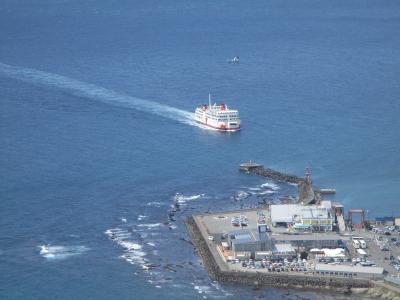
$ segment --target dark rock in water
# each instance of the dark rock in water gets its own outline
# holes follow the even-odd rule
[[[172,272],[176,272],[178,271],[174,269],[173,266],[174,265],[168,264],[164,266],[164,269],[166,269]]]
[[[185,242],[192,244],[192,242],[191,241],[186,239],[187,238],[181,237],[179,239]]]
[[[176,212],[180,211],[180,204],[178,202],[174,202],[173,205],[173,210],[171,211]]]

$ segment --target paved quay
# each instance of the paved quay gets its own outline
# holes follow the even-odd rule
[[[261,285],[313,289],[318,289],[335,288],[341,291],[345,291],[350,288],[354,287],[361,288],[367,288],[371,286],[368,280],[361,279],[335,278],[315,276],[314,274],[305,272],[303,273],[288,272],[276,273],[270,273],[265,270],[246,269],[239,264],[235,264],[227,263],[219,251],[217,244],[217,239],[210,240],[209,237],[222,230],[205,223],[205,221],[213,217],[217,225],[217,220],[225,220],[224,214],[219,213],[217,214],[202,214],[189,217],[186,223],[189,235],[198,253],[203,259],[204,265],[211,278],[224,282],[233,282],[252,285]],[[252,213],[253,211],[247,209],[246,213]],[[235,214],[238,212],[230,212],[226,214]]]
[[[399,299],[400,291],[399,287],[378,277],[363,278],[361,273],[359,277],[346,277],[337,272],[317,272],[315,268],[330,269],[332,264],[325,265],[320,263],[317,257],[309,257],[305,263],[297,259],[294,267],[284,268],[277,272],[266,267],[254,267],[254,260],[252,267],[246,266],[247,261],[228,260],[220,244],[227,241],[227,235],[231,232],[245,232],[257,230],[257,219],[260,213],[265,216],[265,222],[270,228],[269,236],[272,240],[288,242],[304,237],[308,240],[327,240],[339,238],[347,248],[346,259],[343,263],[333,263],[333,268],[338,264],[344,269],[348,268],[368,273],[369,267],[353,266],[352,259],[359,257],[352,244],[352,237],[363,238],[367,243],[367,259],[373,261],[377,267],[372,269],[383,269],[388,270],[388,275],[395,275],[397,271],[390,265],[388,256],[382,256],[382,252],[379,248],[377,241],[385,238],[366,230],[360,230],[349,233],[341,234],[334,232],[320,232],[313,234],[289,234],[287,228],[277,227],[272,226],[269,208],[251,209],[212,213],[195,214],[187,219],[186,224],[189,235],[198,254],[202,259],[205,267],[211,278],[218,281],[257,286],[272,286],[276,287],[310,289],[325,291],[330,288],[342,293],[348,293],[352,290],[372,293],[374,295],[382,295],[388,299]],[[231,220],[239,216],[245,216],[247,220],[246,226],[233,226]],[[392,245],[391,254],[397,254],[398,248]]]

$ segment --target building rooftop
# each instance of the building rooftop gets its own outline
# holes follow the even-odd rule
[[[300,216],[301,212],[302,205],[294,204],[286,204],[282,205],[271,205],[271,221],[275,223],[286,223],[293,222],[293,216],[297,215]]]
[[[284,253],[289,253],[296,252],[291,244],[276,244],[275,243],[273,252]]]
[[[291,241],[294,240],[325,240],[323,241],[329,240],[333,240],[337,241],[343,239],[338,234],[331,232],[333,233],[323,233],[303,234],[272,234],[271,237],[272,239],[279,240]]]
[[[271,221],[274,223],[287,223],[296,222],[296,217],[299,223],[300,218],[307,219],[330,219],[331,217],[330,212],[332,205],[331,201],[322,201],[320,205],[309,205],[289,204],[285,204],[271,205]]]
[[[383,217],[377,217],[376,216],[375,221],[382,221],[380,222],[387,221],[393,221],[394,219],[394,217],[390,216],[385,216]]]
[[[250,230],[237,230],[229,233],[229,236],[230,234],[232,241],[233,239],[235,244],[252,242],[256,240],[256,237],[252,234]]]
[[[318,218],[322,219],[326,219],[330,217],[329,213],[329,209],[325,207],[307,206],[305,206],[301,208],[301,214],[302,218],[307,219],[318,219]]]
[[[379,275],[383,274],[384,269],[380,267],[357,266],[345,265],[338,265],[320,264],[316,264],[315,271],[334,272],[345,272],[362,273],[375,274],[379,274]]]
[[[322,200],[320,206],[323,207],[328,208],[326,209],[331,209],[332,207],[332,202],[329,200]]]

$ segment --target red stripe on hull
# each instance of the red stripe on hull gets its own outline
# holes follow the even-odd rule
[[[210,125],[196,120],[196,122],[202,125],[204,125],[217,130],[222,131],[227,131],[229,132],[238,131],[242,128],[240,126],[237,128],[231,129],[233,128],[221,128]]]

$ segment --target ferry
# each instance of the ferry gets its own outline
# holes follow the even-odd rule
[[[239,116],[239,112],[236,110],[229,109],[226,104],[221,104],[211,103],[211,95],[209,95],[209,105],[204,104],[196,108],[195,113],[195,121],[206,126],[222,131],[229,131],[231,132],[240,130],[241,126],[241,122]]]

